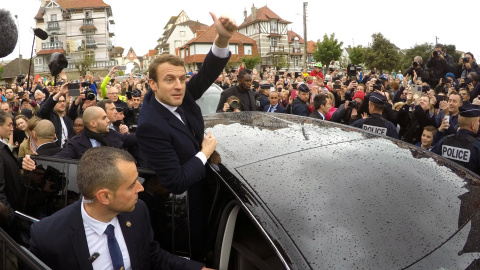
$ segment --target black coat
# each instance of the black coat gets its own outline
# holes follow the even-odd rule
[[[257,110],[256,105],[255,94],[250,90],[246,92],[239,90],[241,89],[237,86],[233,86],[225,90],[221,93],[219,103],[218,103],[216,112],[223,112],[223,108],[224,104],[230,96],[235,96],[240,99],[241,109],[243,111],[255,111]]]
[[[46,143],[41,145],[37,148],[36,153],[40,156],[53,156],[59,152],[63,151],[64,149],[60,147],[54,142],[49,142],[51,143]]]
[[[18,162],[12,153],[7,145],[0,141],[0,201],[7,206],[9,213],[9,223],[11,223],[13,219],[15,210],[21,210],[21,202],[23,201],[24,193],[24,188],[22,184],[22,179],[18,167]]]
[[[68,269],[72,270],[89,269],[93,269],[91,264],[88,259],[90,255],[81,213],[81,201],[77,201],[52,215],[43,219],[39,223],[34,223],[31,227],[30,251],[49,267],[53,269]],[[122,213],[117,216],[123,234],[130,258],[132,269],[201,269],[203,264],[173,255],[160,248],[158,242],[154,241],[148,210],[143,201],[138,200],[134,210],[129,213]],[[101,254],[101,256],[110,256],[107,254]],[[126,225],[129,222],[130,226]]]
[[[57,139],[56,144],[61,147],[62,137],[62,126],[61,122],[60,117],[54,109],[54,108],[58,101],[53,100],[53,96],[50,96],[44,103],[40,108],[37,113],[40,118],[50,120],[53,124],[55,128],[55,133]],[[61,118],[63,119],[68,131],[68,137],[75,135],[73,127],[73,121],[69,118],[66,115]]]

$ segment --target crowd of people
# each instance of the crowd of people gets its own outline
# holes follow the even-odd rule
[[[113,67],[104,78],[88,75],[73,79],[62,73],[56,82],[53,77],[21,78],[1,88],[0,135],[1,175],[4,179],[0,193],[0,224],[12,223],[14,209],[19,209],[24,189],[20,167],[29,172],[36,169],[30,155],[49,156],[79,160],[91,148],[106,146],[126,150],[132,155],[137,166],[152,168],[167,190],[174,193],[181,193],[188,189],[193,195],[201,189],[198,185],[205,177],[205,165],[215,149],[216,141],[212,135],[203,136],[203,123],[200,110],[194,103],[213,82],[223,88],[216,112],[225,113],[248,111],[262,111],[268,113],[287,113],[350,125],[375,133],[399,139],[438,153],[480,174],[479,156],[480,144],[476,138],[480,118],[479,83],[480,70],[472,53],[467,53],[455,64],[452,57],[445,53],[442,45],[438,44],[426,64],[420,56],[413,58],[411,66],[403,73],[383,73],[373,69],[366,73],[354,66],[355,76],[350,70],[331,68],[323,75],[320,64],[316,64],[312,71],[292,72],[263,67],[260,71],[247,69],[243,64],[239,69],[224,70],[229,54],[227,45],[220,35],[200,72],[185,72],[183,62],[174,57],[161,57],[152,64],[148,75],[141,77],[132,76],[122,81],[116,79],[118,67]],[[201,225],[199,231],[192,234],[192,241],[201,241]],[[192,211],[201,212],[202,200],[198,204],[190,205]],[[43,186],[38,189],[49,190]]]

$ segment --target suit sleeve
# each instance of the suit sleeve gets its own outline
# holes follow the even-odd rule
[[[205,166],[200,159],[194,156],[181,164],[176,151],[170,137],[162,128],[151,124],[146,123],[139,126],[136,133],[138,138],[139,145],[143,156],[147,162],[149,167],[156,172],[156,174],[166,189],[175,194],[180,194],[184,192],[191,186],[206,177]]]
[[[37,112],[37,116],[43,119],[49,119],[57,102],[54,100],[53,99],[53,95],[51,95],[44,103]]]
[[[5,186],[6,182],[5,175],[5,164],[3,160],[3,157],[0,156],[0,202],[4,204],[8,209],[8,221],[9,225],[12,221],[14,216],[14,211],[11,206],[7,198],[5,191]]]
[[[192,95],[195,100],[199,99],[203,94],[211,85],[218,77],[218,76],[222,71],[225,67],[230,57],[224,58],[220,58],[214,55],[211,50],[210,50],[205,59],[202,66],[197,74],[193,76],[187,84],[187,89]]]

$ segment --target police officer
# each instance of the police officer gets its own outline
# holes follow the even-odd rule
[[[128,109],[125,113],[125,122],[128,127],[130,132],[133,133],[136,131],[139,116],[141,109],[141,103],[140,105],[141,97],[141,91],[136,89],[134,90],[133,90],[131,95],[132,99],[127,100],[128,108]]]
[[[256,104],[257,110],[262,111],[266,105],[269,105],[269,102],[268,97],[271,87],[270,83],[267,81],[262,81],[259,87],[260,89],[259,93],[256,98]]]
[[[480,166],[479,162],[480,148],[480,141],[475,138],[475,134],[479,131],[480,107],[479,105],[468,104],[460,107],[458,121],[459,125],[459,129],[457,133],[446,136],[433,147],[431,151],[443,156],[453,161],[478,174],[480,174]]]
[[[297,97],[293,100],[292,105],[292,114],[309,117],[310,113],[309,109],[307,103],[309,99],[309,95],[310,91],[308,86],[306,84],[302,84],[298,86]]]
[[[365,119],[360,119],[352,123],[351,125],[380,135],[385,135],[394,138],[398,138],[398,133],[394,124],[384,118],[383,118],[382,114],[386,104],[387,100],[385,96],[380,93],[376,92],[371,92],[369,98],[368,110],[371,116]]]

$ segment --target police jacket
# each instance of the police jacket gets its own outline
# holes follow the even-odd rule
[[[366,119],[362,119],[358,120],[351,124],[352,126],[357,127],[370,132],[380,135],[385,135],[393,138],[398,139],[398,133],[395,126],[389,121],[382,117],[382,115],[374,113],[370,117]]]
[[[432,147],[432,152],[436,153],[455,162],[476,173],[476,175],[480,173],[479,155],[480,153],[480,141],[475,138],[475,134],[471,131],[460,129],[456,134],[449,135],[445,137],[440,141]]]
[[[309,108],[308,107],[305,102],[304,102],[298,97],[296,97],[294,101],[292,103],[292,114],[297,115],[304,116],[308,117],[310,114]]]

